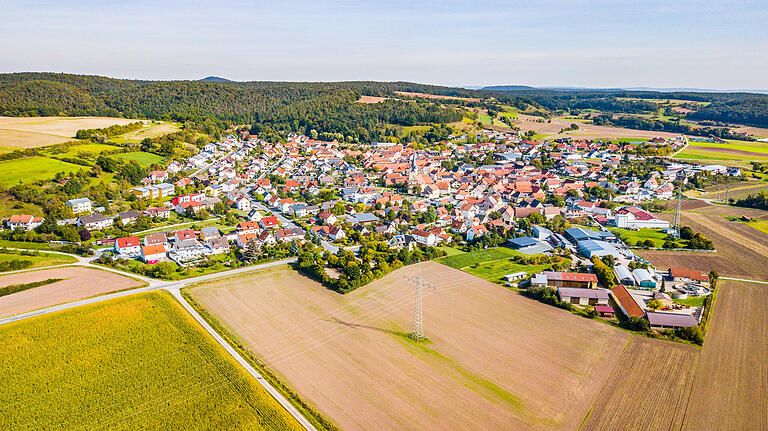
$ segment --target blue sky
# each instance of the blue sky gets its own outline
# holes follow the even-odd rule
[[[401,80],[448,85],[522,84],[544,86],[628,87],[639,86],[732,89],[765,89],[768,85],[768,1],[531,1],[258,1],[70,1],[0,0],[0,71],[53,71],[145,79],[196,79],[213,74],[237,80]]]

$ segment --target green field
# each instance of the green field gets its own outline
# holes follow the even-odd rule
[[[160,163],[163,159],[162,157],[155,154],[143,152],[131,152],[127,153],[116,154],[109,157],[111,157],[129,161],[135,161],[141,165],[145,167],[155,163]]]
[[[147,122],[141,129],[114,137],[108,139],[109,142],[113,142],[119,144],[134,143],[138,143],[147,138],[154,138],[179,131],[181,128],[180,124],[167,122]]]
[[[87,167],[68,163],[50,158],[37,156],[0,162],[0,185],[5,186],[10,186],[18,184],[20,182],[25,183],[43,179],[48,180],[54,178],[57,172],[63,172],[65,173],[76,172],[82,169],[88,169]]]
[[[89,143],[75,146],[71,148],[65,153],[56,155],[58,156],[67,157],[74,157],[81,153],[88,153],[97,154],[106,151],[120,149],[121,147],[116,146],[112,145],[100,144],[93,144]]]
[[[77,261],[74,257],[64,255],[44,253],[39,253],[39,255],[24,255],[19,252],[10,251],[10,250],[4,252],[0,249],[0,263],[16,260],[31,262],[31,265],[25,268],[26,269],[73,263]]]
[[[516,255],[520,255],[520,253],[508,247],[497,247],[471,252],[461,252],[436,260],[439,262],[456,269],[462,269],[476,264],[493,261],[501,259],[506,259]]]
[[[300,425],[248,374],[165,292],[148,292],[29,319],[0,326],[0,381],[0,429],[62,429],[159,430],[163,429],[204,430],[230,429],[301,430]]]
[[[505,275],[517,272],[524,271],[531,275],[551,268],[552,264],[531,265],[521,264],[510,261],[511,257],[524,255],[508,247],[498,247],[472,252],[462,252],[455,249],[447,256],[436,261],[438,262],[463,271],[495,283],[504,282]],[[570,260],[565,263],[570,265]]]
[[[727,143],[719,143],[689,142],[689,146],[675,156],[675,158],[684,159],[704,160],[730,162],[739,162],[745,166],[751,161],[768,161],[768,144],[761,142],[740,141],[734,140],[727,140]],[[723,152],[707,148],[728,149],[748,152],[751,154],[743,154]]]
[[[638,241],[644,241],[651,238],[655,243],[655,247],[662,247],[668,235],[660,230],[652,229],[646,229],[632,230],[616,228],[612,228],[609,230],[629,246],[633,246],[637,244]]]

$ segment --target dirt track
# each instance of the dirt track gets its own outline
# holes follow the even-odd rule
[[[96,295],[124,289],[140,285],[141,282],[106,271],[80,267],[66,267],[0,276],[0,286],[5,286],[59,278],[65,280],[0,297],[0,318],[29,311],[77,300]]]
[[[525,298],[499,286],[436,263],[423,264],[424,276],[438,289],[425,291],[424,308],[425,330],[430,342],[416,345],[401,334],[411,330],[413,289],[402,277],[416,271],[408,267],[347,295],[338,295],[292,271],[272,271],[195,288],[191,293],[205,306],[305,399],[345,430],[402,429],[577,429],[626,345],[628,333]]]

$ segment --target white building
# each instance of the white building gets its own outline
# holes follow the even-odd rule
[[[66,206],[70,207],[73,213],[77,214],[79,213],[90,212],[92,209],[92,203],[90,199],[86,198],[77,198],[75,199],[71,199],[66,202]]]

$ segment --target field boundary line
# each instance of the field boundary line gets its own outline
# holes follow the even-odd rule
[[[208,323],[186,300],[178,288],[167,289],[173,296],[206,332],[213,337],[215,341],[225,349],[247,372],[253,376],[262,387],[292,416],[296,419],[298,423],[308,431],[318,431],[312,423],[291,403],[278,391],[214,329]]]

